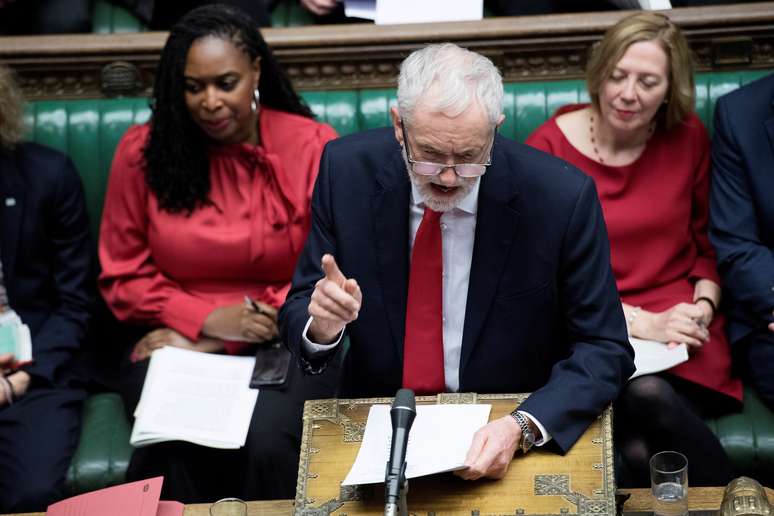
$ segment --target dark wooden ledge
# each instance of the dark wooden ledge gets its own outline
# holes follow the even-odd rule
[[[502,71],[506,81],[526,81],[563,78],[581,78],[588,47],[627,11],[486,19],[476,22],[464,22],[378,26],[369,24],[312,26],[263,30],[265,36],[299,89],[312,90],[394,86],[399,63],[409,52],[429,42],[451,41],[476,50],[492,58]],[[160,50],[166,38],[163,31],[131,34],[0,37],[0,61],[15,68],[29,98],[94,98],[122,94],[148,94]],[[774,2],[673,9],[668,13],[686,32],[697,59],[698,70],[755,69],[774,69]]]

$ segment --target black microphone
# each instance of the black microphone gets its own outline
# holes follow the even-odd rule
[[[405,459],[408,442],[409,433],[416,414],[415,393],[409,389],[399,389],[396,394],[390,413],[392,425],[392,439],[389,459],[387,463],[385,479],[385,515],[391,515],[398,514],[398,506],[400,502],[401,488],[406,481],[405,474],[406,464]],[[401,512],[406,511],[404,506]]]

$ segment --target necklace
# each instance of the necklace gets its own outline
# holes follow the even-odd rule
[[[605,164],[605,160],[601,156],[598,149],[596,140],[595,129],[595,120],[594,116],[591,112],[589,115],[589,131],[590,139],[596,160],[601,164]],[[654,132],[655,128],[655,121],[652,121],[648,128],[648,134],[645,143],[651,138]]]
[[[594,120],[594,115],[590,113],[590,122],[589,127],[590,139],[595,156],[596,159],[599,163],[604,164],[604,161],[599,152],[597,146],[594,128],[595,127]]]

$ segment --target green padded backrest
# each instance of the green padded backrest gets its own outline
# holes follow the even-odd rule
[[[106,0],[95,0],[92,13],[92,33],[102,34],[141,32],[147,30],[142,22],[126,9],[112,4]]]
[[[132,124],[145,122],[150,117],[150,110],[147,99],[143,98],[133,99],[109,99],[30,102],[27,107],[26,117],[29,139],[65,152],[70,156],[82,177],[86,195],[88,209],[94,236],[98,235],[98,230],[107,178],[115,147],[127,128]]]
[[[126,99],[72,100],[64,101],[39,101],[30,103],[27,114],[31,139],[64,151],[71,156],[83,178],[89,210],[95,232],[98,227],[110,163],[117,143],[129,125],[146,121],[151,113],[146,98]],[[560,106],[568,103],[585,102],[588,98],[583,81],[577,80],[511,83],[505,85],[504,111],[506,118],[500,134],[522,141]],[[389,109],[396,104],[395,89],[376,89],[303,92],[302,96],[320,120],[330,124],[342,135],[390,125]],[[766,71],[732,72],[697,74],[697,112],[711,132],[713,105],[718,97],[750,81],[765,75]]]
[[[589,102],[584,80],[555,81],[509,83],[505,85],[504,105],[505,121],[500,131],[504,135],[523,141],[541,124],[560,107],[568,103]],[[321,120],[332,125],[342,135],[376,127],[389,125],[389,108],[396,104],[395,89],[367,89],[365,90],[303,92],[302,96]],[[696,74],[696,111],[711,132],[714,104],[718,97],[766,74],[771,71],[735,71]]]

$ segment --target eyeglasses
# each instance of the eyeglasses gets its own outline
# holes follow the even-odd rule
[[[417,161],[413,159],[405,126],[401,120],[400,124],[406,151],[406,158],[410,165],[413,172],[422,176],[434,176],[438,175],[444,170],[451,167],[459,177],[468,178],[480,177],[486,172],[486,168],[491,165],[491,153],[493,146],[496,133],[496,125],[493,129],[494,133],[488,151],[488,158],[486,163],[470,163],[446,164]]]

